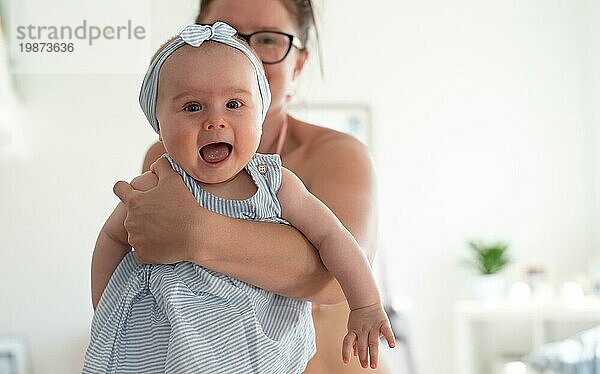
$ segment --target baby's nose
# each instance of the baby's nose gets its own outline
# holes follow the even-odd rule
[[[209,119],[203,123],[203,129],[206,130],[212,130],[225,129],[229,127],[227,123],[227,122],[222,119]]]

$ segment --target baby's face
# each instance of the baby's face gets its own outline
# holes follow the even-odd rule
[[[184,170],[194,178],[204,183],[221,183],[231,179],[244,168],[258,148],[262,131],[261,114],[261,98],[254,69],[248,58],[241,52],[229,46],[213,42],[205,42],[199,47],[184,46],[172,54],[165,62],[160,71],[156,114],[159,124],[161,140],[166,150]]]

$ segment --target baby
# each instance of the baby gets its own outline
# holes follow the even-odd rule
[[[379,337],[384,335],[390,348],[396,344],[368,263],[357,242],[329,209],[306,189],[298,177],[282,166],[278,155],[257,154],[264,119],[270,103],[270,93],[262,63],[229,25],[218,21],[213,25],[191,25],[156,54],[143,81],[140,97],[142,109],[167,151],[166,157],[202,207],[232,217],[293,225],[305,235],[318,250],[323,263],[340,283],[351,309],[348,322],[348,333],[342,342],[342,358],[347,364],[353,352],[365,359],[370,355],[371,367],[376,368]],[[179,373],[184,372],[221,373],[302,373],[316,349],[309,302],[284,297],[195,264],[186,262],[169,265],[151,265],[139,263],[129,245],[123,224],[126,214],[124,206],[119,204],[102,229],[95,247],[92,264],[92,299],[96,311],[92,324],[91,341],[86,354],[83,372]],[[142,189],[153,184],[149,179],[156,178],[152,173],[146,173],[132,182],[133,187]]]

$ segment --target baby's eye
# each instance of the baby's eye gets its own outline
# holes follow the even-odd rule
[[[229,100],[231,101],[227,102],[226,107],[229,109],[239,109],[242,105],[242,103],[240,101],[236,100]]]
[[[188,112],[196,112],[201,110],[203,108],[198,104],[192,103],[194,104],[189,104],[184,107],[184,110]]]

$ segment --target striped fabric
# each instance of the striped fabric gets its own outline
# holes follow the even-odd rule
[[[283,297],[230,277],[188,262],[166,265],[147,265],[138,263],[132,251],[124,258],[115,271],[100,301],[92,322],[91,339],[85,357],[82,373],[214,373],[218,374],[251,373],[301,373],[316,350],[310,306],[308,302]],[[197,183],[169,157],[165,156],[180,175],[201,206],[229,217],[279,223],[287,223],[280,217],[281,209],[276,197],[281,181],[281,164],[279,156],[256,154],[246,168],[258,187],[255,195],[245,200],[228,200],[217,197],[200,188]]]

